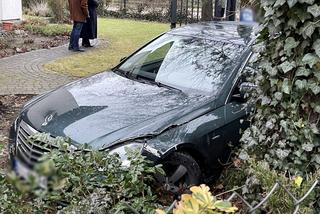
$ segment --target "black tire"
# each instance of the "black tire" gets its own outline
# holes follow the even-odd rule
[[[171,192],[175,194],[180,194],[186,191],[191,186],[200,184],[201,180],[201,169],[199,165],[196,161],[191,155],[184,153],[178,152],[174,152],[162,161],[163,168],[166,173],[166,176],[162,176],[158,181],[162,183],[166,190]],[[184,175],[181,177],[182,173]]]

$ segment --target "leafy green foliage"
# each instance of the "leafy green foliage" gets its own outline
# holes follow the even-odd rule
[[[306,179],[303,179],[299,176],[286,176],[285,173],[280,173],[274,170],[270,169],[269,164],[264,161],[258,162],[250,162],[249,166],[246,171],[249,178],[246,182],[246,186],[242,188],[242,194],[250,201],[258,203],[267,195],[264,193],[270,192],[273,186],[278,182],[284,185],[285,188],[292,193],[295,197],[299,199],[304,196],[314,183],[320,175],[319,172],[312,175],[306,176]],[[266,213],[292,213],[294,209],[294,204],[292,198],[288,194],[283,188],[276,189],[276,191],[260,209],[268,212]],[[303,202],[300,207],[301,213],[317,213],[315,209],[315,204],[317,201],[317,191],[315,188],[311,193]]]
[[[50,23],[46,20],[42,18],[37,18],[33,17],[26,20],[24,24],[25,29],[35,34],[39,34],[45,36],[66,36],[70,34],[71,30],[71,25],[65,24],[52,24]]]
[[[38,176],[32,176],[27,180],[22,181],[12,173],[6,177],[3,173],[0,177],[0,190],[2,194],[0,198],[0,212],[13,213],[41,213],[45,212],[54,213],[59,210],[63,213],[115,213],[118,209],[120,213],[127,213],[131,206],[140,213],[154,213],[157,198],[152,192],[151,188],[153,184],[153,174],[157,171],[162,172],[160,166],[152,167],[151,162],[146,160],[138,151],[127,151],[128,159],[131,163],[129,167],[123,167],[120,159],[117,154],[109,154],[108,151],[91,151],[85,148],[75,150],[65,139],[59,138],[53,140],[46,136],[42,136],[41,138],[37,137],[31,140],[44,141],[50,144],[59,145],[60,149],[52,152],[44,156],[39,163],[34,168]],[[47,182],[40,182],[43,178],[47,178]]]
[[[65,36],[69,35],[71,30],[71,26],[66,24],[50,24],[43,26],[26,24],[25,27],[27,30],[33,33],[38,34],[45,36]]]
[[[54,19],[57,22],[63,22],[68,20],[69,18],[68,1],[62,0],[48,0],[48,3]]]
[[[242,139],[244,143],[244,149],[239,156],[243,159],[254,158],[258,160],[266,160],[271,167],[286,173],[298,173],[302,175],[318,171],[320,167],[320,137],[319,133],[320,123],[320,42],[320,25],[319,2],[312,0],[269,0],[260,2],[264,12],[264,20],[258,43],[255,48],[260,55],[260,68],[255,80],[259,88],[253,98],[257,105],[257,109],[252,119],[252,126],[244,132]]]
[[[177,203],[175,209],[173,210],[173,214],[202,214],[217,213],[215,214],[224,213],[232,213],[237,212],[238,208],[233,206],[231,202],[222,200],[217,200],[217,198],[213,196],[211,192],[209,187],[203,184],[199,186],[194,186],[190,188],[191,194],[183,194],[181,197],[181,201]],[[156,214],[166,214],[163,210],[158,209]]]

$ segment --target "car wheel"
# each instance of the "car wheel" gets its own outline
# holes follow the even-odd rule
[[[167,175],[157,175],[156,178],[163,188],[165,190],[176,195],[179,195],[186,191],[190,187],[194,185],[198,185],[201,180],[201,171],[200,167],[196,161],[193,157],[185,153],[178,152],[174,152],[163,161],[161,163],[166,174]]]

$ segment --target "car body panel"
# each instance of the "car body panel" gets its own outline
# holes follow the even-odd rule
[[[35,103],[27,109],[22,112],[22,119],[40,132],[47,132],[54,136],[68,136],[77,144],[89,144],[99,138],[104,138],[104,144],[112,142],[121,138],[125,135],[130,138],[136,134],[142,135],[141,131],[137,133],[137,124],[141,124],[140,129],[146,129],[146,126],[153,126],[153,130],[170,123],[175,120],[175,115],[192,102],[200,102],[209,98],[205,96],[188,96],[178,91],[145,84],[130,80],[120,76],[112,72],[105,72],[99,74],[59,89]],[[150,129],[143,134],[148,134]],[[130,135],[133,130],[134,133]],[[107,136],[110,138],[108,141]]]
[[[117,69],[131,57],[125,59],[111,71],[101,73],[71,83],[44,95],[38,97],[26,105],[22,111],[17,123],[22,120],[40,132],[47,132],[54,136],[63,136],[70,137],[74,145],[87,143],[94,149],[112,149],[133,142],[145,143],[144,152],[151,160],[160,161],[175,151],[187,151],[194,155],[204,168],[204,173],[212,173],[228,160],[230,149],[228,143],[238,144],[240,136],[239,129],[244,128],[249,124],[240,122],[248,115],[249,108],[244,101],[232,100],[231,95],[239,79],[240,74],[250,56],[250,41],[252,41],[252,25],[240,25],[236,23],[211,22],[207,23],[194,24],[170,31],[166,34],[187,36],[242,45],[244,49],[241,55],[232,62],[232,69],[228,79],[224,83],[220,92],[214,95],[202,94],[190,94],[168,87],[160,87],[154,84],[149,84],[129,79],[118,73]],[[13,146],[17,133],[17,129],[12,128],[10,138]]]

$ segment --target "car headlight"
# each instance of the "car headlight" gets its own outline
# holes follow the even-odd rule
[[[130,143],[132,144],[127,144],[116,148],[110,151],[109,153],[112,154],[118,154],[122,162],[122,166],[127,167],[131,166],[130,165],[130,161],[128,159],[126,149],[127,148],[131,150],[138,150],[142,151],[144,144],[142,143]]]

